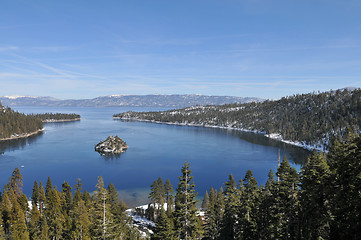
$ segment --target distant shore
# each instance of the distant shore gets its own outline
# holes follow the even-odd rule
[[[21,134],[17,134],[14,136],[6,138],[0,138],[0,141],[4,141],[17,139],[30,137],[30,136],[38,134],[40,132],[45,131],[45,129],[44,128],[33,132],[24,134],[25,133]]]
[[[80,118],[76,118],[74,119],[60,119],[58,120],[54,119],[50,119],[42,120],[43,123],[47,123],[62,122],[68,122],[79,121],[82,119]]]
[[[311,151],[315,149],[319,151],[324,151],[324,146],[309,145],[299,142],[291,141],[283,139],[279,134],[266,134],[265,132],[254,130],[250,130],[241,128],[229,127],[210,125],[193,124],[189,123],[183,123],[165,122],[150,120],[143,119],[131,118],[113,117],[113,119],[126,120],[143,122],[147,122],[161,124],[173,125],[184,126],[189,126],[200,127],[213,128],[226,129],[240,131],[246,132],[250,132],[263,135],[271,139],[279,141],[284,143],[302,148]]]

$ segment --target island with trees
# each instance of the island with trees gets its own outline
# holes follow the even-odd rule
[[[45,113],[43,114],[31,114],[35,117],[38,118],[44,122],[44,123],[55,122],[66,122],[75,121],[79,121],[81,118],[79,114],[71,113],[72,114],[62,113]]]
[[[110,136],[104,141],[102,141],[97,144],[96,143],[95,150],[96,151],[102,154],[119,154],[124,152],[128,149],[128,145],[122,139],[117,136],[113,137],[114,136]]]

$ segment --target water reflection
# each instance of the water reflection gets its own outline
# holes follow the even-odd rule
[[[291,157],[291,161],[298,165],[303,165],[306,163],[307,159],[311,154],[311,152],[310,151],[293,145],[287,144],[283,142],[269,138],[263,135],[249,132],[235,131],[225,130],[229,134],[235,135],[246,141],[251,143],[260,145],[273,147],[277,148],[281,150],[281,159],[282,159],[285,152],[287,152]]]
[[[43,132],[39,132],[39,133],[30,136],[26,138],[12,139],[13,140],[0,141],[0,154],[4,154],[5,151],[12,151],[24,149],[27,145],[29,145],[33,144],[41,138],[42,138],[43,134]]]

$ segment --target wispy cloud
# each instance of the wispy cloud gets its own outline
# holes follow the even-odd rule
[[[34,46],[36,47],[32,47],[29,49],[33,51],[50,52],[57,52],[70,51],[76,49],[75,47],[63,46]]]
[[[19,47],[15,46],[0,46],[0,52],[15,51],[20,49]]]

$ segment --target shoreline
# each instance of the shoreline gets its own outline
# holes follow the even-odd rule
[[[49,123],[64,122],[68,122],[79,121],[82,119],[80,118],[77,118],[73,119],[58,119],[60,120],[50,119],[42,120],[43,123]]]
[[[224,129],[240,131],[253,133],[258,134],[260,134],[268,138],[282,142],[291,145],[299,147],[305,149],[309,151],[313,151],[315,149],[318,151],[324,151],[323,147],[312,145],[303,144],[303,143],[283,139],[280,135],[280,134],[275,133],[267,134],[264,132],[256,130],[243,129],[243,128],[228,127],[209,125],[194,124],[186,123],[182,123],[164,122],[152,120],[141,119],[133,118],[129,118],[113,117],[113,119],[124,120],[136,121],[143,122],[147,122],[161,124],[173,125],[182,126],[191,126],[198,127],[213,128]]]
[[[44,128],[33,132],[24,134],[18,134],[18,136],[16,136],[5,138],[0,138],[0,141],[5,141],[17,139],[25,138],[38,134],[40,132],[46,131],[45,130]]]

